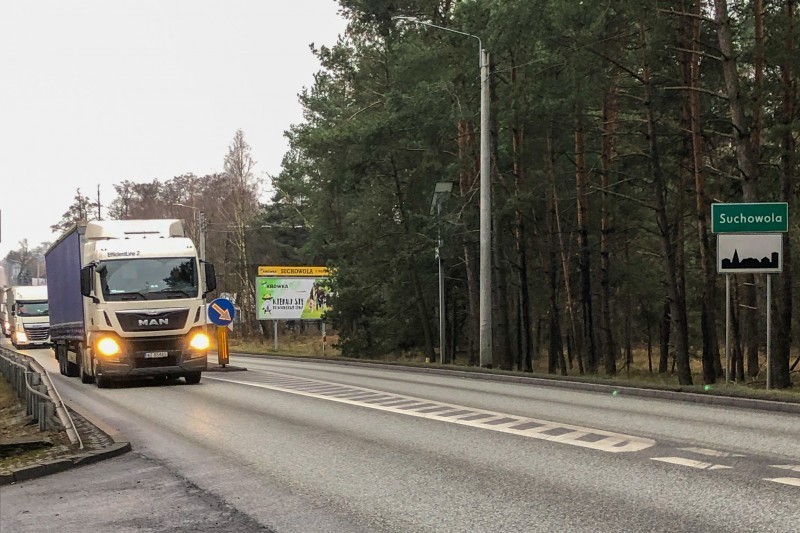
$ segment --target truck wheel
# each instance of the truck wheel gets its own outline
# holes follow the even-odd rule
[[[187,384],[196,384],[200,382],[201,378],[201,372],[192,372],[185,375],[184,378]]]
[[[97,375],[99,376],[95,376],[94,381],[97,387],[98,388],[103,389],[110,388],[112,384],[111,379],[106,377],[101,376]]]
[[[79,357],[79,371],[81,382],[85,384],[89,384],[94,383],[94,377],[87,373],[86,372],[82,363],[82,359]]]

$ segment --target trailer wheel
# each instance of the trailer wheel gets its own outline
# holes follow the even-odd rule
[[[68,360],[68,352],[66,344],[61,347],[61,357],[63,358],[65,371],[64,375],[71,377],[77,377],[79,374],[79,363],[73,363]],[[76,352],[76,357],[79,361],[80,353],[79,348]]]
[[[63,347],[58,343],[55,348],[56,354],[56,358],[58,362],[59,366],[59,370],[61,375],[66,375],[65,361],[65,357],[64,353],[66,352],[65,347]]]
[[[200,382],[201,378],[201,372],[192,372],[185,375],[184,378],[187,384],[196,384]]]

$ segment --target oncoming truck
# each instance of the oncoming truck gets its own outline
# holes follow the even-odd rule
[[[12,286],[7,289],[5,296],[6,318],[8,325],[4,325],[15,348],[28,347],[50,347],[49,325],[48,290],[46,286]]]
[[[194,243],[186,237],[181,220],[126,220],[94,221],[76,225],[57,240],[45,254],[51,303],[50,324],[51,337],[61,373],[68,376],[79,376],[84,383],[94,383],[102,389],[118,380],[148,377],[182,377],[190,384],[198,383],[207,365],[207,352],[210,343],[206,328],[205,295],[216,288],[214,266],[199,259]]]

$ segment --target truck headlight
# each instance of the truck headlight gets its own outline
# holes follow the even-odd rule
[[[98,352],[103,355],[107,357],[113,356],[119,354],[121,350],[119,343],[115,339],[111,337],[103,337],[96,344]]]
[[[203,332],[196,332],[191,336],[190,340],[189,345],[192,349],[199,350],[204,350],[208,349],[210,345],[210,341],[208,335]]]
[[[16,331],[15,334],[16,342],[19,344],[24,344],[28,342],[28,339],[26,334],[22,331]]]

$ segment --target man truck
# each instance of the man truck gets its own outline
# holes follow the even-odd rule
[[[102,389],[116,381],[151,377],[170,378],[183,377],[188,384],[197,384],[207,366],[207,352],[210,342],[206,329],[207,318],[205,296],[216,288],[214,266],[201,260],[191,239],[187,238],[181,220],[123,220],[95,221],[78,224],[61,236],[45,254],[51,303],[51,337],[61,373],[68,376],[80,376],[82,383],[94,383]]]
[[[8,325],[4,325],[15,348],[28,347],[50,347],[49,328],[49,318],[48,291],[46,286],[12,286],[5,290],[5,314]]]

